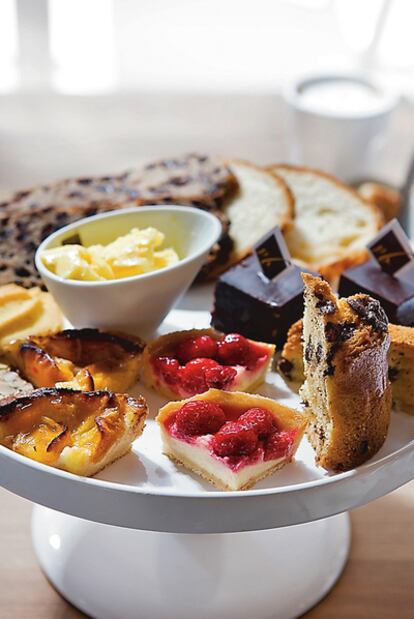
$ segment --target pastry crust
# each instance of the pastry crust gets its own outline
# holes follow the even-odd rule
[[[61,387],[68,382],[70,387],[76,386],[82,390],[105,389],[123,393],[138,380],[144,344],[140,338],[100,331],[96,329],[68,329],[52,335],[30,337],[25,341],[15,341],[6,347],[6,358],[9,363],[19,368],[22,374],[36,387],[53,387],[58,383]]]
[[[39,389],[26,396],[18,398],[0,407],[0,443],[16,452],[42,463],[79,475],[88,476],[94,475],[106,466],[122,456],[129,450],[133,441],[142,433],[148,410],[144,397],[133,398],[124,394],[117,394],[107,391],[82,392],[64,388]]]
[[[307,412],[300,412],[282,405],[275,401],[263,396],[241,392],[225,392],[214,388],[206,392],[178,402],[171,402],[161,408],[156,419],[160,426],[163,443],[163,453],[176,463],[181,464],[188,469],[214,485],[220,489],[229,491],[249,489],[259,481],[269,476],[281,468],[292,459],[301,441],[307,425],[308,417]],[[232,486],[212,468],[203,465],[196,459],[185,455],[175,447],[174,443],[165,428],[166,421],[173,415],[187,402],[199,400],[213,402],[223,407],[229,407],[236,406],[246,410],[253,407],[265,408],[278,420],[278,424],[281,430],[296,430],[297,432],[294,443],[288,457],[276,462],[272,465],[263,470],[250,474],[248,478],[244,483],[238,484],[236,479],[232,480]]]
[[[305,285],[304,342],[304,360],[305,382],[301,389],[302,397],[309,407],[311,419],[307,434],[316,452],[317,463],[325,468],[336,471],[344,471],[354,468],[370,458],[380,449],[387,435],[391,409],[391,388],[388,378],[387,356],[389,345],[386,316],[378,302],[366,295],[359,294],[349,298],[337,300],[327,282],[307,274],[303,274]]]
[[[153,368],[152,360],[157,357],[167,355],[173,351],[181,342],[198,336],[207,335],[218,341],[224,334],[210,327],[205,329],[195,329],[172,332],[159,337],[154,340],[147,345],[144,351],[142,359],[142,378],[146,386],[163,395],[169,399],[176,400],[181,398],[174,389],[170,388],[166,382],[161,380]],[[268,360],[254,378],[243,382],[242,388],[247,391],[252,391],[256,388],[263,382],[272,362],[275,349],[274,345],[262,342],[256,342],[252,340],[247,340],[266,349],[269,356]],[[236,386],[240,390],[241,386]]]

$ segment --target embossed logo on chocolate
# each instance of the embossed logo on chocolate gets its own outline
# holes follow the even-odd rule
[[[410,243],[402,228],[396,219],[394,219],[382,228],[379,234],[368,246],[371,253],[383,271],[393,276],[413,260],[413,253],[411,249]]]
[[[289,267],[291,263],[290,254],[279,227],[276,226],[265,235],[255,244],[254,249],[255,254],[260,264],[262,272],[268,280],[273,280]]]

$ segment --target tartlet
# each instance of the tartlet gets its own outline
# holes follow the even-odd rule
[[[145,384],[169,399],[180,399],[204,392],[211,388],[216,388],[228,391],[252,391],[264,381],[267,371],[271,365],[275,349],[273,345],[248,339],[238,334],[223,334],[210,328],[174,332],[160,337],[148,344],[143,355],[143,377]]]
[[[17,398],[0,407],[0,443],[18,453],[37,461],[78,475],[87,476],[94,475],[106,466],[122,456],[129,450],[133,441],[142,433],[148,410],[144,397],[134,398],[130,396],[104,391],[84,392],[61,388],[35,390],[29,395]]]
[[[65,329],[53,335],[29,337],[26,341],[14,341],[6,347],[6,359],[12,365],[18,367],[23,376],[36,387],[67,386],[84,390],[105,389],[117,392],[126,392],[138,379],[141,367],[142,352],[144,348],[144,342],[136,337],[104,332],[94,329]]]
[[[215,389],[206,392],[180,402],[171,402],[161,408],[157,418],[160,428],[164,452],[169,458],[223,490],[244,490],[250,488],[258,481],[272,474],[291,460],[297,449],[304,433],[307,423],[307,415],[282,405],[273,400],[262,396],[238,392],[227,392]]]

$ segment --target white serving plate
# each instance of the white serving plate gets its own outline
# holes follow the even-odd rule
[[[65,513],[96,522],[135,529],[179,533],[215,533],[247,531],[280,527],[308,522],[333,515],[353,508],[386,494],[414,477],[414,418],[400,413],[393,413],[389,436],[379,453],[367,463],[354,470],[339,474],[330,474],[315,465],[313,451],[305,438],[301,444],[294,462],[279,472],[257,484],[252,490],[236,492],[217,491],[212,486],[172,463],[162,452],[157,424],[153,420],[165,400],[138,384],[131,393],[141,393],[149,400],[150,416],[143,434],[134,444],[131,453],[108,467],[94,478],[83,478],[37,463],[0,446],[0,485],[13,492],[40,504]],[[211,289],[205,288],[189,294],[180,309],[171,311],[162,327],[162,332],[185,328],[202,327],[209,325],[209,313],[205,311],[185,307],[210,307]],[[290,391],[277,373],[271,372],[258,392],[294,407],[299,406],[299,397]]]

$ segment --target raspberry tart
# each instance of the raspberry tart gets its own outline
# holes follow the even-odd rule
[[[237,333],[222,334],[213,329],[199,329],[175,332],[159,337],[146,347],[143,357],[143,377],[146,384],[169,399],[178,399],[187,398],[212,388],[230,391],[251,391],[264,381],[267,372],[272,362],[275,349],[274,345],[250,340]]]
[[[303,436],[307,423],[307,416],[262,396],[238,392],[227,392],[211,388],[209,391],[180,402],[170,402],[160,410],[157,420],[160,425],[164,453],[173,460],[202,477],[217,487],[224,490],[244,490],[250,488],[258,481],[270,475],[290,462]]]

